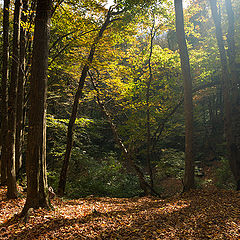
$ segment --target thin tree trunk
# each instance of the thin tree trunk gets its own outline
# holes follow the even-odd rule
[[[82,95],[82,92],[89,68],[92,63],[96,48],[99,42],[103,35],[103,34],[107,27],[111,22],[110,20],[111,18],[112,12],[110,8],[107,14],[106,19],[101,28],[99,31],[98,35],[94,41],[91,47],[89,55],[86,63],[83,68],[79,82],[78,88],[76,93],[75,96],[71,114],[69,124],[68,123],[67,142],[66,149],[65,153],[62,167],[59,179],[58,188],[58,195],[63,197],[65,189],[67,173],[70,159],[73,142],[73,130],[77,114],[78,109],[79,101]]]
[[[50,30],[51,8],[51,0],[38,0],[36,14],[33,47],[33,51],[30,86],[29,109],[29,125],[27,145],[26,156],[27,178],[27,198],[22,214],[26,214],[30,208],[40,208],[38,207],[50,208],[50,203],[48,195],[48,190],[46,172],[46,112],[47,108],[46,104],[47,92],[47,80],[48,58],[48,53]]]
[[[185,126],[185,163],[184,186],[184,191],[188,191],[194,187],[194,170],[193,147],[193,115],[192,92],[192,79],[190,70],[190,66],[187,46],[186,43],[184,27],[184,20],[183,13],[182,0],[174,0],[176,19],[176,29],[178,42],[180,53],[181,65],[182,73],[184,80],[184,104]]]
[[[23,134],[23,130],[24,126],[23,119],[23,112],[24,90],[25,68],[26,46],[26,30],[22,27],[21,26],[20,35],[20,48],[19,69],[19,74],[17,92],[17,102],[16,123],[16,139],[15,150],[16,154],[15,155],[16,170],[16,174],[17,176],[18,172],[22,165],[22,156]],[[24,23],[27,21],[27,15],[26,15],[28,8],[28,0],[23,0],[23,13],[21,17],[21,22]]]
[[[153,173],[151,163],[151,149],[150,151],[151,145],[151,138],[150,119],[150,91],[151,85],[153,78],[153,76],[151,62],[153,50],[153,42],[155,35],[155,19],[154,19],[153,19],[153,23],[150,37],[151,37],[150,42],[150,52],[148,62],[149,74],[149,78],[146,84],[147,86],[146,98],[147,112],[147,125],[146,123],[147,129],[147,160],[148,170],[150,178],[150,184],[153,189]]]
[[[11,76],[9,89],[8,108],[8,121],[7,150],[8,163],[7,166],[7,183],[8,187],[7,196],[9,199],[17,197],[16,178],[15,165],[15,145],[16,123],[16,101],[17,85],[19,69],[19,51],[20,31],[20,27],[21,5],[21,0],[16,0],[15,3],[14,15],[13,36],[12,62],[11,71]]]
[[[4,0],[3,15],[3,40],[2,59],[3,63],[2,68],[2,76],[1,89],[2,99],[1,106],[2,114],[1,135],[2,146],[1,153],[1,185],[5,185],[7,182],[7,123],[8,117],[7,108],[8,110],[7,101],[7,85],[8,81],[9,59],[9,14],[10,0]]]

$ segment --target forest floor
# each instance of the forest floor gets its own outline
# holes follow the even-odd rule
[[[20,213],[26,198],[20,198],[16,200],[6,200],[6,188],[1,187],[0,190],[0,239],[65,239],[170,239],[240,239],[240,193],[235,191],[226,191],[213,189],[205,190],[197,190],[163,200],[158,198],[149,197],[137,198],[84,198],[76,200],[64,200],[57,198],[51,201],[55,209],[51,211],[47,211],[43,209],[33,211],[27,222],[18,218],[16,214]]]

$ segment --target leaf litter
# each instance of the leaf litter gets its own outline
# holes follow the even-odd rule
[[[151,197],[119,198],[97,197],[83,198],[76,200],[65,200],[58,198],[53,199],[52,203],[54,210],[48,211],[44,209],[34,210],[26,223],[17,217],[24,205],[25,201],[25,197],[13,200],[6,200],[6,187],[0,187],[0,239],[45,239],[139,239],[227,239],[240,239],[240,193],[236,191],[216,190],[211,189],[207,190],[196,190],[166,199],[162,199]]]

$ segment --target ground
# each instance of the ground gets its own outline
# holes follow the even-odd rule
[[[43,209],[33,211],[26,223],[25,219],[20,219],[16,216],[21,210],[25,202],[25,198],[20,198],[16,200],[6,200],[6,188],[1,187],[0,190],[0,239],[74,239],[148,239],[240,239],[240,193],[235,191],[226,191],[213,189],[203,190],[196,190],[182,195],[178,195],[167,199],[162,199],[149,197],[139,198],[96,198],[92,197],[75,200],[63,200],[59,198],[55,198],[52,202],[55,210],[51,211],[47,211]]]

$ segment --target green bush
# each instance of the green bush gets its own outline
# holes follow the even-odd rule
[[[67,197],[75,198],[84,197],[89,195],[117,197],[132,197],[140,194],[140,189],[136,177],[126,173],[126,172],[119,161],[119,153],[117,153],[118,149],[115,149],[113,138],[109,125],[106,121],[95,121],[83,118],[77,119],[74,135],[74,144],[72,150],[71,158],[67,178],[66,191]],[[65,150],[66,144],[67,120],[63,119],[57,119],[49,115],[47,119],[47,154],[48,176],[49,185],[56,191]]]
[[[121,164],[118,160],[115,153],[109,153],[105,158],[100,161],[94,160],[96,159],[90,158],[85,152],[86,156],[81,156],[81,169],[79,169],[73,160],[70,169],[72,169],[71,173],[69,175],[67,184],[66,188],[66,192],[69,197],[74,198],[85,197],[89,195],[101,196],[118,197],[132,197],[140,194],[138,182],[135,176],[130,175],[126,173]],[[78,171],[78,174],[75,172]]]
[[[216,185],[218,188],[229,189],[236,189],[236,186],[233,175],[232,174],[228,160],[224,158],[221,158],[219,166],[216,170]]]
[[[162,150],[161,160],[158,164],[156,168],[157,170],[157,178],[162,179],[164,179],[168,177],[174,177],[179,179],[183,177],[184,169],[184,152],[177,151],[176,149],[170,148],[168,149],[166,149]]]

